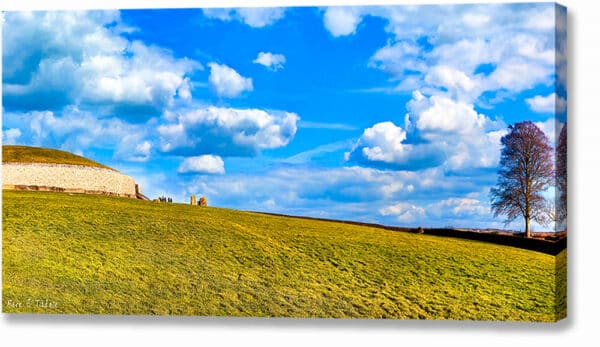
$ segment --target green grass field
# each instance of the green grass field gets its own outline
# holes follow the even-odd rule
[[[2,162],[11,163],[32,163],[55,164],[59,164],[78,165],[96,167],[114,170],[114,169],[86,158],[64,151],[46,148],[12,145],[2,145]]]
[[[130,199],[100,196],[39,192],[3,191],[3,312],[18,312],[236,316],[324,317],[513,320],[553,321],[566,316],[566,250],[556,257],[536,252],[473,241],[389,231],[340,223],[271,216],[225,209],[174,204],[161,204]]]

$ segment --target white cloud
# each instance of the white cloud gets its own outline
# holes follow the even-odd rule
[[[17,140],[21,135],[21,133],[20,129],[16,128],[12,128],[4,131],[2,131],[2,144],[5,145],[12,145],[16,144]]]
[[[285,15],[285,8],[272,7],[258,8],[249,7],[247,8],[237,8],[233,9],[221,8],[210,8],[202,10],[204,15],[209,18],[218,19],[224,21],[237,20],[244,23],[249,26],[255,28],[260,28],[271,25],[283,18]]]
[[[250,26],[255,28],[259,28],[267,26],[272,24],[283,18],[285,13],[285,8],[269,7],[264,8],[241,8],[237,9],[237,13],[243,20],[246,24]]]
[[[186,73],[192,70],[195,64],[185,60],[178,61],[169,57],[168,52],[155,47],[149,47],[139,42],[132,42],[126,49],[133,57],[126,59],[122,56],[98,56],[90,57],[81,63],[80,72],[86,76],[97,76],[97,78],[83,80],[83,100],[92,103],[127,103],[141,106],[152,105],[160,112],[169,107],[176,95],[185,100],[191,99],[189,79],[185,77]]]
[[[135,149],[133,150],[132,155],[130,158],[130,161],[134,161],[145,162],[149,160],[152,147],[152,144],[148,141],[147,140],[142,142],[135,145]]]
[[[390,215],[395,216],[398,221],[403,222],[410,222],[419,221],[426,222],[424,219],[426,214],[423,208],[410,203],[405,202],[401,202],[393,205],[387,206],[383,208],[379,209],[379,213],[384,216],[388,216]]]
[[[533,29],[542,31],[553,30],[556,24],[555,20],[556,16],[556,8],[553,3],[553,6],[546,8],[540,11],[531,11],[524,24],[525,27]]]
[[[214,19],[218,19],[222,21],[230,21],[235,13],[235,9],[225,8],[204,8],[206,9],[202,9],[202,12],[205,17]]]
[[[554,19],[555,6],[551,4],[528,5],[516,4],[501,5],[487,4],[483,6],[469,5],[367,7],[354,7],[346,9],[356,18],[371,16],[382,18],[387,21],[386,31],[393,35],[386,45],[375,52],[369,62],[369,66],[378,68],[389,73],[390,81],[399,81],[394,91],[404,91],[434,87],[453,93],[462,92],[455,97],[473,104],[484,92],[501,92],[513,95],[539,84],[551,85],[555,77],[555,51],[558,45],[555,40]],[[487,64],[492,67],[491,75],[474,73],[481,64]],[[439,70],[438,66],[444,66],[445,71]],[[565,70],[559,69],[560,78]]]
[[[556,118],[552,117],[543,122],[536,122],[534,123],[539,129],[543,131],[550,141],[553,146],[556,146],[558,142],[558,135],[564,124],[559,121]]]
[[[558,97],[556,93],[552,93],[546,96],[537,95],[532,98],[526,99],[525,101],[534,112],[543,113],[562,113],[566,111],[567,103],[565,99],[559,96]]]
[[[458,38],[452,41],[435,45],[429,50],[424,50],[414,42],[405,39],[388,43],[374,53],[369,62],[369,66],[378,68],[389,73],[391,81],[399,81],[398,90],[406,90],[429,87],[445,88],[465,101],[474,102],[483,92],[504,90],[513,93],[517,93],[539,84],[550,85],[555,72],[553,47],[546,38],[528,34],[508,34],[502,32],[490,37]],[[476,69],[484,63],[494,67],[489,75],[475,74]],[[407,77],[418,84],[412,83],[407,88]]]
[[[145,139],[146,136],[144,127],[138,127],[138,132],[124,134],[117,144],[113,157],[116,159],[132,162],[137,162],[139,163],[146,162],[150,159],[153,146],[151,142]]]
[[[529,34],[517,34],[512,40],[513,47],[520,56],[536,61],[540,61],[547,65],[553,65],[555,61],[555,47],[547,43],[545,39]]]
[[[415,43],[408,41],[401,41],[393,43],[389,42],[386,45],[375,52],[369,61],[369,66],[381,69],[391,74],[395,80],[405,76],[406,71],[425,71],[427,67],[423,59],[421,49]]]
[[[329,7],[325,10],[324,17],[324,24],[326,28],[334,37],[350,35],[355,33],[358,25],[361,21],[362,17],[360,8],[346,7]]]
[[[257,57],[253,62],[254,63],[262,65],[271,70],[276,71],[283,68],[284,63],[285,65],[286,60],[285,56],[281,54],[275,54],[268,52],[260,52]]]
[[[374,125],[373,127],[365,129],[361,137],[355,143],[350,151],[345,153],[344,158],[346,161],[383,169],[404,170],[408,170],[413,171],[436,166],[442,164],[444,153],[437,148],[428,143],[424,143],[416,145],[405,143],[408,133],[403,129],[390,122],[382,122]]]
[[[98,118],[92,113],[68,107],[59,114],[49,111],[35,111],[24,113],[5,113],[3,121],[9,124],[20,124],[22,144],[29,145],[58,148],[77,153],[86,153],[90,148],[114,150],[114,159],[137,162],[142,162],[148,160],[151,150],[151,143],[145,138],[148,134],[149,124],[132,124],[116,118]]]
[[[532,88],[538,84],[550,85],[554,69],[549,65],[544,65],[533,62],[527,59],[519,58],[503,60],[487,79],[487,90],[496,90],[505,89],[510,91],[517,92]]]
[[[119,11],[92,11],[88,12],[68,11],[50,11],[46,12],[15,12],[6,14],[4,36],[4,104],[8,109],[31,110],[56,110],[69,105],[91,105],[104,115],[118,114],[143,119],[160,113],[172,104],[175,99],[189,99],[191,95],[188,74],[203,67],[193,60],[175,58],[170,51],[145,44],[140,41],[131,41],[121,36],[122,31],[129,29],[121,23]]]
[[[453,98],[461,100],[472,100],[478,96],[479,94],[480,81],[476,80],[475,77],[469,77],[463,72],[454,68],[442,65],[438,65],[430,69],[427,73],[424,80],[428,83],[434,86],[444,87]]]
[[[555,46],[556,54],[556,69],[558,86],[566,89],[567,79],[567,12],[566,8],[556,6],[556,13],[555,23],[556,27]]]
[[[423,132],[425,137],[432,140],[440,133],[455,133],[459,135],[471,134],[478,129],[484,129],[491,122],[485,115],[479,114],[475,111],[472,105],[460,101],[456,101],[444,95],[433,95],[428,98],[424,97],[418,90],[413,93],[413,98],[408,104],[407,108],[410,112],[410,119],[411,123],[415,124],[417,129]]]
[[[402,143],[406,138],[406,133],[402,128],[398,127],[391,122],[382,122],[374,125],[373,127],[365,129],[357,144],[361,149],[362,154],[368,161],[378,161],[387,163],[404,162],[410,147]]]
[[[459,198],[453,197],[438,202],[427,207],[428,211],[435,215],[440,215],[445,214],[446,216],[450,215],[455,218],[457,217],[490,216],[490,208],[488,204],[485,204],[476,199],[470,198]]]
[[[433,66],[440,64],[451,67],[462,72],[468,76],[471,76],[480,64],[496,64],[500,61],[504,50],[503,43],[507,38],[500,34],[500,37],[486,38],[488,37],[476,37],[471,39],[463,38],[458,38],[455,40],[435,46],[426,56]]]
[[[200,155],[202,156],[197,156],[185,158],[179,167],[177,171],[180,173],[189,173],[212,174],[225,174],[224,163],[220,156],[210,155]]]
[[[271,112],[255,109],[220,108],[211,106],[206,108],[198,108],[183,112],[172,122],[168,122],[158,127],[162,151],[189,154],[218,154],[224,156],[253,156],[265,149],[271,149],[286,146],[295,135],[297,128],[296,124],[299,118],[295,113],[276,111]]]
[[[209,82],[211,86],[215,91],[217,95],[224,97],[233,98],[238,96],[245,91],[252,91],[253,89],[252,79],[243,77],[236,71],[228,66],[218,64],[213,62],[208,64],[210,68]]]
[[[412,171],[430,167],[442,166],[445,170],[456,171],[480,168],[489,168],[497,166],[500,155],[500,138],[505,132],[503,122],[492,120],[488,117],[475,111],[473,105],[454,100],[443,94],[426,96],[416,90],[407,106],[408,113],[405,118],[404,129],[389,122],[378,123],[365,130],[350,152],[345,155],[346,160],[373,167]]]
[[[136,153],[138,153],[145,156],[148,156],[150,152],[152,146],[150,142],[148,141],[144,141],[136,146]]]
[[[486,168],[495,167],[498,163],[500,152],[500,145],[499,138],[505,131],[503,122],[492,120],[488,117],[475,111],[473,105],[459,101],[455,101],[443,95],[434,95],[426,97],[416,90],[407,106],[409,112],[407,120],[418,132],[421,137],[429,141],[433,151],[439,151],[445,154],[445,168],[452,170],[462,170],[472,168]]]
[[[490,17],[485,14],[467,13],[463,15],[462,19],[465,24],[470,27],[477,28],[479,28],[485,25],[490,21]]]

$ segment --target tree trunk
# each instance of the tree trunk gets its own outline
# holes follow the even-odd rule
[[[531,237],[530,230],[530,218],[526,217],[525,220],[525,230],[526,238],[530,238]]]

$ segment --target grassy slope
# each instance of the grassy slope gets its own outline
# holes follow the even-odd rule
[[[279,217],[215,208],[203,208],[179,204],[162,204],[110,197],[53,193],[3,191],[3,308],[5,312],[37,312],[311,317],[366,317],[450,319],[490,319],[551,321],[566,314],[566,280],[555,284],[556,273],[566,273],[566,252],[559,254],[557,263],[552,256],[525,250],[472,241],[388,231],[346,224]],[[6,307],[7,300],[25,303],[27,299],[56,301],[58,308],[23,307]]]
[[[67,152],[59,150],[46,148],[22,146],[10,145],[2,145],[2,161],[8,163],[35,163],[60,164],[81,165],[109,169],[113,170],[112,168],[83,157]]]

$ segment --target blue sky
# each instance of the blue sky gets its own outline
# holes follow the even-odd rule
[[[412,226],[503,227],[502,219],[491,216],[488,191],[495,184],[501,139],[510,123],[532,119],[552,140],[566,119],[566,56],[561,39],[565,37],[565,13],[551,3],[494,5],[325,7],[37,12],[4,12],[3,43],[3,143],[51,147],[75,152],[116,168],[134,177],[148,196],[167,195],[186,203],[190,194],[205,195],[212,206]],[[521,230],[521,220],[509,226]]]

